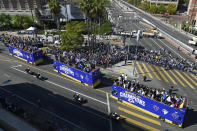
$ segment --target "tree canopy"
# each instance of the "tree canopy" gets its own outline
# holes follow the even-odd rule
[[[32,20],[31,16],[25,15],[15,15],[13,18],[13,26],[16,28],[22,29],[23,27],[23,29],[28,27],[32,25],[33,24],[33,20]]]
[[[3,13],[1,14],[0,15],[0,25],[6,26],[10,26],[11,24],[11,16]]]
[[[105,16],[105,5],[106,7],[109,3],[109,1],[107,0],[81,0],[79,4],[79,6],[84,13],[93,20],[97,21],[101,18]]]
[[[161,3],[158,7],[158,8],[157,12],[162,14],[166,12],[166,9],[164,5],[162,4]]]
[[[149,12],[154,14],[155,13],[156,13],[158,8],[157,7],[155,4],[152,4],[149,9]]]
[[[49,5],[49,9],[50,9],[54,16],[54,20],[58,29],[59,29],[60,26],[59,17],[61,11],[61,7],[59,1],[60,0],[49,0],[48,5]]]
[[[59,0],[49,0],[48,4],[51,11],[54,15],[59,15],[60,11],[61,13],[61,9],[60,5]]]
[[[71,22],[70,22],[66,24],[66,31],[61,33],[61,48],[62,50],[77,49],[81,47],[83,43],[84,39],[84,38],[82,34],[83,28],[83,24],[80,23],[82,22],[78,22],[75,21]]]
[[[175,4],[168,4],[166,7],[166,9],[168,13],[172,14],[176,13],[177,7]]]
[[[150,7],[150,3],[146,1],[143,2],[142,3],[141,1],[140,6],[143,10],[148,11]]]
[[[105,22],[107,23],[102,24],[100,28],[98,28],[98,32],[100,35],[104,34],[108,34],[112,33],[112,28],[109,21]]]

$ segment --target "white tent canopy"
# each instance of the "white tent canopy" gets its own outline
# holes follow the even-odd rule
[[[27,31],[35,31],[36,29],[36,27],[32,27],[32,26],[28,28]]]

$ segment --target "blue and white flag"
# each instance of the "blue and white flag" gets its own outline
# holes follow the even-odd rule
[[[138,30],[137,35],[137,43],[139,42],[140,36],[140,32],[142,31]]]

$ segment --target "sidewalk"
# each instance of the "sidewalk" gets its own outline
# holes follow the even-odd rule
[[[117,77],[121,75],[122,73],[127,74],[129,80],[130,79],[135,79],[139,78],[139,75],[137,71],[137,68],[134,67],[134,62],[129,60],[129,62],[128,60],[126,66],[124,61],[118,63],[114,65],[111,66],[113,67],[109,67],[105,69],[103,69],[102,67],[101,72],[107,75],[113,76],[117,78]]]
[[[0,126],[4,128],[5,130],[12,131],[39,131],[27,123],[18,118],[9,112],[6,111],[0,108]]]

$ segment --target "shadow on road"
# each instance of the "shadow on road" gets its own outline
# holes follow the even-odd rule
[[[47,56],[45,56],[43,57],[44,61],[43,63],[38,66],[41,66],[53,64],[53,59]]]
[[[113,84],[115,79],[112,78],[102,73],[101,74],[101,84],[96,87],[97,88],[102,88],[106,87],[114,85]]]
[[[184,119],[183,128],[186,128],[193,125],[197,124],[197,111],[194,111],[194,109],[188,109],[187,113],[186,114]]]

